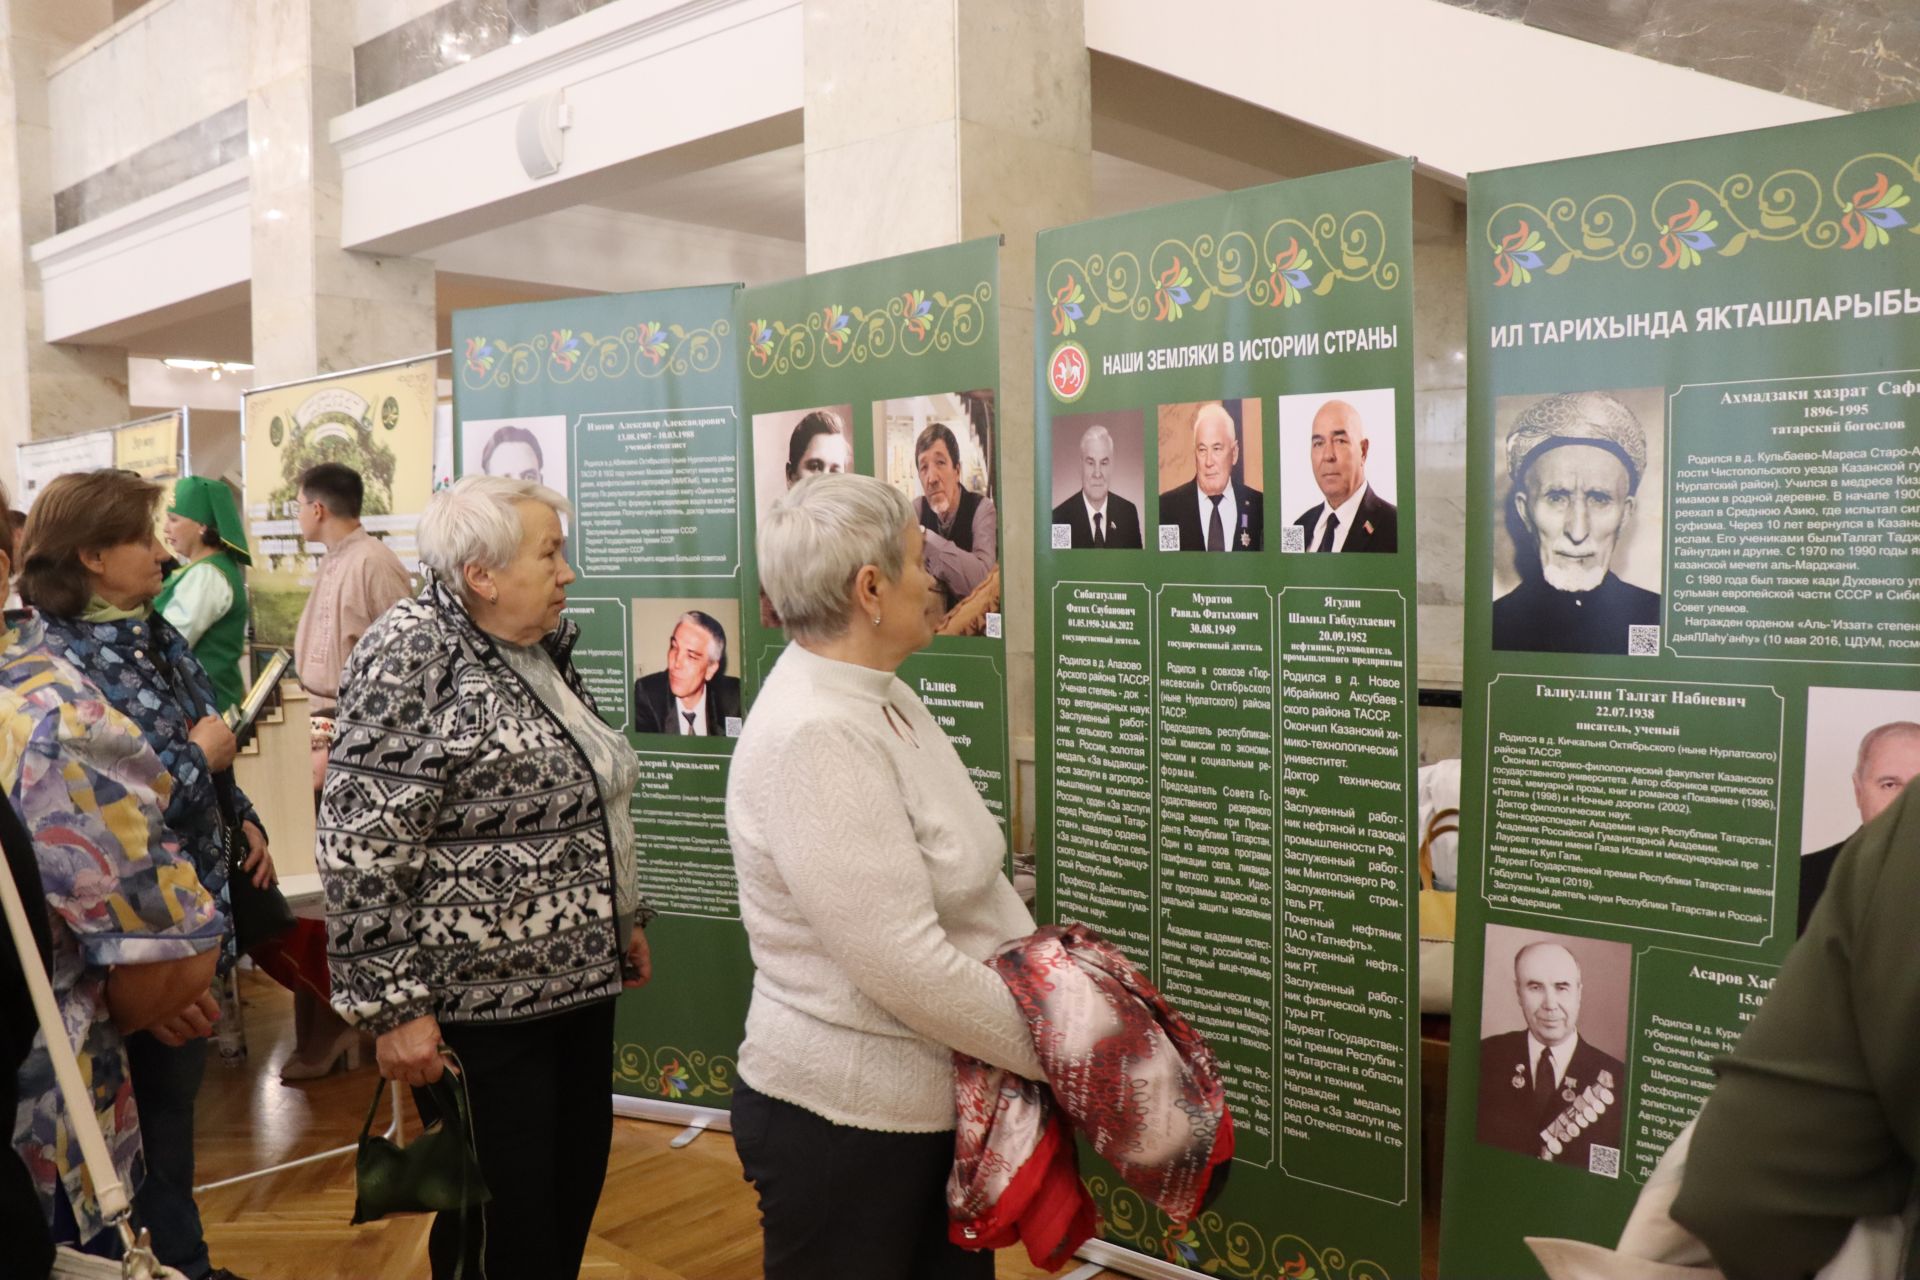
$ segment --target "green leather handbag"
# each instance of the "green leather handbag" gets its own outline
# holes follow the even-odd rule
[[[385,1137],[372,1134],[371,1128],[388,1083],[380,1079],[359,1139],[356,1169],[356,1201],[352,1223],[358,1225],[400,1212],[459,1212],[463,1237],[469,1211],[474,1213],[492,1198],[475,1155],[470,1107],[463,1071],[452,1052],[444,1050],[452,1065],[428,1090],[438,1105],[441,1117],[403,1148]]]

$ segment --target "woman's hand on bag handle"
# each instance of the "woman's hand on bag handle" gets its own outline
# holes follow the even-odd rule
[[[233,733],[218,715],[205,715],[189,730],[189,741],[200,748],[213,772],[222,772],[230,768],[237,753],[237,741]]]
[[[242,827],[248,847],[248,856],[242,864],[242,871],[249,873],[253,884],[258,888],[265,889],[277,884],[277,872],[268,849],[267,839],[263,830],[251,820],[246,820]]]
[[[220,1017],[217,1003],[209,990],[201,994],[195,1001],[173,1017],[156,1024],[150,1030],[154,1037],[170,1047],[179,1047],[192,1040],[211,1036]]]
[[[434,1016],[424,1014],[379,1036],[376,1042],[376,1057],[382,1076],[390,1080],[416,1087],[430,1085],[440,1078],[444,1069],[444,1060],[440,1051],[442,1039]]]

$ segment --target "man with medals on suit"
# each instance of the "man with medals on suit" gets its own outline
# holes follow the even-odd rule
[[[635,718],[634,732],[691,736],[726,736],[728,719],[742,716],[739,678],[722,674],[727,642],[725,631],[719,621],[703,611],[693,610],[682,615],[671,634],[665,670],[640,677],[634,685]]]
[[[1536,941],[1520,949],[1514,960],[1516,993],[1528,1028],[1481,1040],[1477,1132],[1481,1142],[1544,1160],[1588,1170],[1595,1147],[1609,1148],[1616,1161],[1621,1142],[1625,1076],[1623,1064],[1579,1036],[1583,973],[1574,955],[1559,943]]]
[[[1180,551],[1246,552],[1262,550],[1262,491],[1232,478],[1241,455],[1235,423],[1221,403],[1204,404],[1194,419],[1195,480],[1159,495],[1161,525],[1178,525]]]
[[[1894,801],[1912,778],[1920,775],[1920,723],[1899,721],[1883,724],[1869,731],[1861,740],[1852,779],[1855,803],[1863,826],[1874,819]],[[1828,847],[1805,855],[1800,861],[1797,937],[1805,934],[1813,912],[1825,890],[1836,859],[1853,832],[1848,837]]]
[[[1661,621],[1661,595],[1623,581],[1612,570],[1612,561],[1633,521],[1637,490],[1648,464],[1643,427],[1624,402],[1601,391],[1550,396],[1527,407],[1516,420],[1505,442],[1512,505],[1505,515],[1521,584],[1493,602],[1492,645],[1497,650],[1628,655],[1634,626],[1657,627]]]
[[[1080,443],[1082,482],[1081,490],[1054,509],[1051,523],[1070,527],[1072,549],[1100,548],[1141,549],[1143,542],[1138,510],[1131,502],[1111,491],[1114,448],[1113,437],[1106,427],[1096,424],[1084,431]]]
[[[1313,475],[1324,498],[1293,522],[1305,530],[1304,548],[1312,552],[1393,552],[1397,550],[1397,509],[1378,495],[1367,482],[1365,468],[1370,445],[1365,424],[1359,412],[1348,402],[1331,399],[1318,410],[1313,419],[1310,449]]]

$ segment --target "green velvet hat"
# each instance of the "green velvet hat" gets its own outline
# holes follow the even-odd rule
[[[175,482],[170,511],[214,530],[226,551],[241,564],[252,565],[244,524],[231,489],[221,480],[186,475]]]

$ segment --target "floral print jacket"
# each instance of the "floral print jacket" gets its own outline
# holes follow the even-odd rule
[[[84,673],[113,707],[137,723],[174,782],[164,815],[167,828],[180,839],[204,886],[223,901],[228,873],[212,773],[200,748],[187,739],[194,722],[215,711],[217,700],[213,685],[182,633],[156,611],[147,618],[97,622],[40,615],[49,650]],[[238,819],[265,828],[248,798],[235,786]]]
[[[115,1165],[130,1190],[140,1175],[140,1140],[123,1042],[108,1014],[105,997],[108,966],[169,961],[218,947],[225,928],[223,917],[160,817],[172,794],[173,781],[134,723],[113,709],[77,671],[47,650],[41,626],[32,613],[7,614],[0,635],[0,787],[32,837],[47,898],[52,940],[51,982]],[[84,1240],[103,1228],[59,1094],[43,1033],[20,1072],[20,1104],[10,1131],[51,1220],[53,1187],[63,1184]]]

